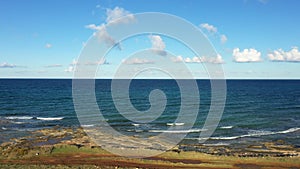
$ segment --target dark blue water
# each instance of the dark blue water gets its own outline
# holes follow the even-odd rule
[[[206,143],[209,144],[222,144],[227,145],[239,143],[251,143],[255,142],[283,140],[288,143],[296,146],[300,146],[300,80],[227,80],[227,97],[225,109],[221,120],[217,129],[213,135]],[[0,142],[6,141],[12,138],[25,135],[34,130],[56,126],[76,127],[80,126],[74,108],[72,97],[72,80],[64,80],[2,79],[0,82]],[[138,135],[151,136],[165,131],[175,121],[180,110],[181,96],[177,83],[173,80],[132,80],[130,87],[130,101],[137,110],[144,111],[150,109],[149,95],[152,90],[159,89],[163,91],[167,98],[167,104],[165,109],[159,118],[146,124],[138,124],[123,117],[117,110],[111,96],[111,80],[96,80],[96,87],[95,91],[98,105],[106,120],[106,122],[120,132],[130,135]],[[183,142],[193,144],[198,142],[199,135],[203,127],[204,122],[210,108],[211,97],[210,80],[198,80],[197,82],[201,97],[199,113],[193,128],[188,133]]]

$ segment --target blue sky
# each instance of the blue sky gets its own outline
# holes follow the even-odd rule
[[[222,64],[226,78],[285,78],[300,79],[300,53],[298,49],[300,45],[300,29],[299,20],[300,12],[299,8],[300,4],[299,0],[236,0],[226,1],[212,0],[208,1],[200,0],[167,0],[161,1],[155,0],[151,1],[137,0],[126,1],[94,0],[85,1],[81,0],[72,1],[46,0],[42,1],[38,0],[8,0],[0,2],[0,78],[12,78],[16,77],[25,78],[71,78],[73,74],[73,67],[82,49],[95,30],[89,29],[87,25],[95,24],[96,27],[106,22],[109,16],[108,11],[132,14],[144,12],[160,12],[172,14],[183,18],[190,22],[203,31],[216,49],[222,59],[209,64]],[[162,50],[171,51],[190,67],[192,71],[197,72],[198,67],[196,61],[191,61],[194,56],[183,48],[181,49],[177,43],[167,37],[155,35],[153,41],[147,35],[129,39],[121,44],[125,49],[121,54],[117,49],[111,51],[107,63],[102,65],[108,78],[111,73],[122,61],[126,55],[138,49],[156,46]],[[205,77],[200,74],[196,74],[197,79]]]

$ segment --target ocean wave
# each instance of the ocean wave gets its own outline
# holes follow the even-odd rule
[[[133,123],[132,125],[136,127],[140,126],[140,124]]]
[[[190,129],[188,130],[149,130],[149,132],[158,133],[191,133],[205,131],[205,129]]]
[[[5,117],[5,119],[10,120],[29,120],[34,118],[30,116],[8,116],[10,117]]]
[[[185,124],[186,123],[166,123],[166,125],[171,126],[181,126]]]
[[[290,129],[282,131],[279,131],[278,134],[284,134],[298,131],[299,129],[300,131],[300,128],[290,128]]]
[[[244,137],[242,136],[230,136],[226,137],[211,137],[208,139],[215,140],[232,140]]]
[[[200,140],[204,140],[208,139],[215,140],[233,140],[246,137],[252,137],[263,136],[279,134],[285,134],[295,132],[299,130],[300,130],[300,128],[291,128],[286,130],[274,132],[272,131],[251,131],[247,134],[238,136],[222,136],[218,137],[202,138],[187,138],[185,139]]]
[[[219,128],[224,129],[230,129],[234,127],[232,126],[222,126]]]
[[[61,120],[65,117],[37,117],[36,119],[46,121],[50,121]]]
[[[81,125],[81,127],[90,128],[88,127],[92,127],[96,126],[92,124],[90,125]]]
[[[205,146],[226,146],[230,145],[230,143],[226,143],[220,142],[221,143],[209,144],[202,144]]]
[[[144,132],[144,130],[138,129],[136,129],[135,132],[139,133],[140,132]]]
[[[16,121],[12,121],[11,123],[16,124],[25,124],[25,122]]]

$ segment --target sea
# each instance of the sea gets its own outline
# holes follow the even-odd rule
[[[300,147],[300,80],[226,80],[227,88],[225,107],[220,121],[214,133],[202,144],[213,145],[225,145],[254,144],[258,142],[274,142],[279,140],[296,147]],[[0,143],[6,142],[13,138],[23,137],[28,135],[33,131],[46,128],[51,128],[55,126],[64,127],[81,127],[74,106],[72,94],[72,79],[0,79]],[[136,135],[153,136],[167,131],[170,126],[183,126],[187,124],[176,121],[181,105],[181,95],[179,87],[176,80],[150,79],[137,79],[131,81],[129,89],[129,96],[130,102],[137,111],[147,111],[151,106],[149,96],[151,92],[156,89],[160,89],[165,95],[165,99],[166,105],[159,117],[151,122],[139,123],[128,119],[119,113],[112,98],[111,91],[111,84],[112,80],[106,79],[97,79],[95,82],[95,90],[97,103],[106,123],[112,127],[117,131],[127,135]],[[196,80],[200,97],[198,114],[191,129],[182,132],[186,132],[186,137],[180,142],[183,144],[197,144],[199,141],[199,135],[204,130],[203,126],[211,106],[211,85],[210,80]],[[121,98],[116,101],[122,102],[125,98]]]

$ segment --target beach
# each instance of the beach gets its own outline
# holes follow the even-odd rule
[[[84,1],[76,0],[52,1],[30,0],[0,0],[0,87],[0,169],[45,169],[49,168],[68,169],[88,169],[92,168],[123,169],[169,169],[173,168],[200,169],[300,169],[300,25],[298,21],[300,14],[300,0],[281,1],[265,0],[205,1],[193,0],[186,1],[176,0],[155,1],[94,0]]]
[[[130,100],[135,107],[140,110],[146,110],[151,106],[148,97],[150,92],[155,89],[161,89],[167,96],[167,105],[161,116],[150,122],[144,123],[124,118],[115,107],[115,100],[122,104],[127,98],[112,99],[110,90],[111,80],[96,80],[96,91],[97,103],[104,119],[97,120],[94,115],[88,112],[96,112],[84,108],[86,123],[80,122],[74,107],[72,97],[72,80],[30,79],[8,80],[2,79],[0,85],[1,94],[0,101],[0,153],[0,168],[119,168],[273,168],[300,168],[299,154],[300,150],[299,137],[300,132],[299,119],[299,111],[300,81],[296,80],[228,80],[227,96],[225,109],[221,119],[213,134],[208,139],[199,136],[210,128],[205,128],[204,124],[211,105],[210,84],[209,80],[197,80],[201,97],[199,112],[193,126],[189,112],[180,117],[179,112],[181,104],[180,92],[174,80],[133,80]],[[94,138],[85,133],[92,133]],[[172,139],[168,143],[168,137]],[[186,120],[181,122],[180,118]]]
[[[300,168],[300,149],[284,143],[284,141],[260,143],[260,145],[252,145],[242,149],[233,149],[222,145],[218,146],[200,145],[179,145],[164,153],[153,157],[141,158],[137,158],[123,157],[112,154],[91,141],[82,128],[67,128],[56,127],[48,129],[44,129],[32,132],[29,136],[13,139],[9,142],[2,143],[0,149],[0,168],[91,168]]]

